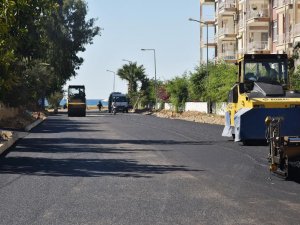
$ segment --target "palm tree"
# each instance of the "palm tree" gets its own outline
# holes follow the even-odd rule
[[[140,82],[146,78],[145,71],[145,67],[144,69],[143,65],[139,66],[138,67],[136,62],[133,63],[131,62],[128,64],[123,65],[123,67],[117,71],[117,74],[121,79],[129,81],[128,82],[128,92],[129,96],[130,96],[136,93],[137,91],[138,82],[141,81]]]

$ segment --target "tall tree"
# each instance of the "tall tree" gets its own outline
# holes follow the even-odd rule
[[[41,82],[45,85],[43,89],[43,93],[49,96],[53,93],[62,89],[62,87],[69,78],[76,75],[76,71],[83,62],[83,59],[77,56],[78,52],[84,52],[86,44],[92,44],[92,40],[99,32],[99,27],[95,26],[95,19],[86,20],[87,8],[87,3],[83,0],[58,0],[54,1],[44,0],[5,0],[0,5],[0,100],[10,104],[20,105],[33,101],[37,101],[40,96]],[[43,71],[36,75],[35,71]]]
[[[24,100],[29,92],[27,87],[28,81],[24,71],[30,66],[30,61],[41,55],[39,50],[40,46],[39,35],[38,30],[40,29],[41,21],[49,15],[49,11],[53,10],[54,5],[51,1],[41,0],[34,1],[32,0],[4,0],[0,5],[0,28],[0,71],[1,75],[0,82],[0,100],[12,105],[24,104]]]
[[[145,71],[145,67],[144,69],[143,65],[139,66],[138,67],[136,62],[133,63],[131,62],[128,64],[126,64],[121,67],[117,72],[117,75],[122,79],[128,81],[128,92],[129,96],[135,95],[137,92],[138,82],[140,82],[146,78]]]
[[[95,25],[95,19],[90,19],[86,21],[87,6],[84,0],[65,0],[62,5],[61,14],[54,13],[51,18],[47,21],[46,26],[45,33],[48,38],[47,43],[48,45],[47,58],[53,67],[58,78],[57,82],[58,86],[65,84],[65,82],[73,76],[76,76],[76,70],[80,67],[83,62],[83,58],[77,55],[78,52],[85,52],[85,44],[92,44],[93,38],[99,34],[100,28]]]

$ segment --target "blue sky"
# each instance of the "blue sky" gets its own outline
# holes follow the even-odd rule
[[[79,54],[84,58],[84,62],[80,69],[77,71],[78,75],[70,80],[67,84],[84,84],[86,88],[87,99],[107,98],[113,88],[113,74],[105,70],[117,71],[126,62],[121,59],[133,61],[145,67],[148,78],[154,78],[154,63],[152,51],[141,51],[140,48],[152,48],[156,49],[157,64],[157,78],[163,80],[167,80],[182,74],[186,71],[191,71],[199,62],[199,23],[187,21],[191,17],[199,20],[199,0],[87,0],[89,9],[88,18],[98,18],[97,25],[103,28],[101,36],[95,38],[93,45],[88,46],[85,52]],[[127,82],[116,77],[116,91],[127,92]]]

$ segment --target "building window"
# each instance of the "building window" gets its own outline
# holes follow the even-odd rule
[[[261,41],[264,42],[268,42],[268,33],[261,33]]]
[[[274,20],[273,23],[272,34],[272,38],[273,42],[276,42],[278,37],[278,30],[277,26],[278,28],[277,24],[277,20]]]

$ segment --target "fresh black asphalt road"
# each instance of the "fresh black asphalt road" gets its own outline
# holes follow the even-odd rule
[[[110,225],[161,225],[165,224],[200,225],[226,224],[231,225],[300,224],[300,184],[297,176],[290,180],[284,180],[269,173],[267,163],[268,146],[243,146],[221,137],[222,126],[202,124],[184,121],[164,119],[151,116],[131,114],[118,114],[114,116],[107,113],[94,112],[88,112],[87,117],[67,117],[65,113],[49,117],[45,122],[34,129],[27,137],[20,141],[5,155],[0,158],[0,225]]]

